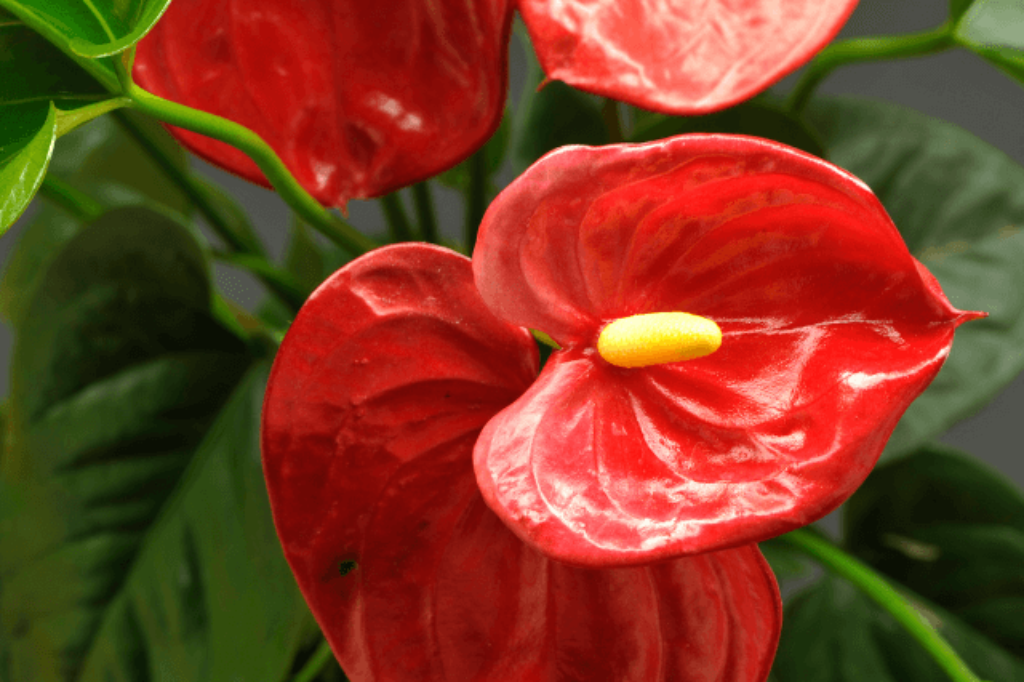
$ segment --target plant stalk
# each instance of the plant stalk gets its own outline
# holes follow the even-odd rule
[[[887,612],[917,640],[954,682],[981,682],[937,631],[920,615],[908,601],[881,576],[868,566],[807,529],[799,529],[778,537],[812,557],[834,573],[846,579]]]
[[[820,52],[810,64],[788,99],[787,106],[792,113],[799,115],[806,106],[819,84],[837,68],[853,64],[892,59],[921,56],[941,51],[954,46],[953,25],[948,21],[937,28],[924,32],[895,36],[883,36],[851,39],[833,43]]]

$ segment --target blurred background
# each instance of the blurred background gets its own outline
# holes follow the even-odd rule
[[[817,91],[822,94],[842,94],[876,98],[912,108],[964,128],[1024,165],[1024,87],[979,57],[961,48],[927,57],[845,67],[833,73]],[[1024,375],[1017,377],[995,400],[973,417],[958,424],[941,440],[971,453],[1007,475],[1017,486],[1024,487],[1024,447],[1020,443],[1024,428]],[[948,14],[947,0],[862,0],[839,38],[923,31],[940,25]],[[291,213],[275,193],[250,184],[193,158],[194,169],[231,193],[246,210],[274,257],[281,257],[288,233]],[[263,289],[252,276],[218,263],[215,278],[223,294],[251,311],[263,300]],[[461,195],[435,182],[432,187],[441,231],[455,238],[461,233],[463,216]],[[348,207],[350,223],[368,234],[383,234],[386,226],[377,201],[352,201]],[[526,81],[526,54],[518,40],[511,41],[510,104],[515,105]],[[8,325],[0,323],[0,396],[8,395],[8,377],[12,340]],[[5,263],[35,207],[0,239],[0,261]],[[795,73],[774,88],[780,95],[790,91],[799,76]],[[500,187],[515,177],[509,161],[497,178]]]

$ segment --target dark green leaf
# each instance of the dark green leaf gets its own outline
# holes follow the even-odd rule
[[[107,91],[87,72],[7,11],[0,8],[0,235],[21,215],[43,180],[56,138],[96,116],[123,105],[125,100],[111,98]]]
[[[970,7],[975,0],[949,0],[949,12],[950,20],[954,22],[958,20]]]
[[[783,541],[771,539],[758,544],[759,548],[771,567],[779,583],[808,575],[812,566],[806,556]]]
[[[86,3],[79,0],[0,0],[0,5],[17,15],[65,52],[92,58],[105,57],[124,50],[138,42],[156,23],[171,0],[92,0]]]
[[[50,103],[41,113],[32,105],[14,107],[10,106],[0,108],[0,236],[22,215],[43,181],[57,135],[57,109]]]
[[[957,24],[954,35],[959,42],[991,62],[1019,81],[1024,85],[1024,4],[1017,0],[975,0]]]
[[[1002,477],[965,454],[944,446],[931,445],[875,471],[845,506],[846,541],[852,551],[899,582],[950,611],[1020,657],[1024,657],[1024,618],[1008,616],[1024,602],[1024,497]]]
[[[923,648],[901,626],[849,584],[830,575],[824,578],[791,600],[786,608],[782,636],[772,672],[778,682],[932,682],[949,678]],[[1019,682],[1024,680],[1024,664],[972,629],[938,607],[914,598],[918,610],[954,648],[976,675],[995,682]]]
[[[108,207],[153,202],[185,214],[191,209],[186,196],[171,183],[165,173],[119,123],[117,115],[97,119],[59,140],[50,163],[48,172]],[[42,208],[23,234],[7,264],[0,287],[0,311],[16,326],[27,309],[28,301],[49,263],[63,245],[79,231],[81,224],[59,208],[47,205]],[[121,111],[118,116],[130,116],[183,172],[187,169],[187,157],[178,144],[156,122]]]
[[[550,151],[558,147],[574,144],[593,145],[606,144],[608,136],[598,99],[557,81],[550,81],[530,98],[527,112],[516,117],[523,122],[522,128],[515,132],[516,146],[513,160],[519,172]]]
[[[747,102],[720,112],[703,116],[685,117],[673,117],[648,114],[640,117],[630,140],[636,142],[651,141],[686,133],[725,133],[750,135],[774,140],[797,148],[820,157],[824,156],[825,152],[815,133],[799,120],[790,115],[783,107],[766,102]]]
[[[863,179],[880,198],[912,251],[938,279],[951,302],[960,309],[987,311],[989,318],[971,322],[958,329],[952,353],[930,388],[912,404],[890,440],[885,457],[907,454],[985,404],[1024,368],[1024,219],[1024,170],[1007,156],[954,125],[894,105],[846,98],[814,101],[807,111],[807,121],[823,136],[829,159]]]
[[[0,676],[5,682],[126,679],[279,680],[287,673],[308,618],[274,536],[260,469],[257,425],[265,368],[254,372],[235,390],[252,359],[243,344],[212,319],[206,261],[190,230],[160,213],[138,207],[112,210],[67,242],[42,278],[17,338],[12,366],[12,447],[3,459],[0,480],[9,497],[0,514]],[[233,391],[235,396],[211,428],[212,421]]]

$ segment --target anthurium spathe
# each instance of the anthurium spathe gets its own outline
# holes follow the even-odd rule
[[[749,682],[766,680],[782,620],[777,586],[756,546],[750,545],[635,568],[581,569],[550,560],[517,538],[484,504],[473,474],[472,451],[481,427],[529,388],[537,375],[538,351],[527,331],[494,317],[477,293],[468,259],[439,247],[407,243],[376,250],[339,270],[312,295],[285,336],[271,374],[264,403],[262,441],[264,465],[276,527],[298,583],[349,679],[355,682],[577,682]]]
[[[498,127],[506,97],[508,42],[515,3],[510,0],[376,0],[261,0],[257,2],[214,0],[175,0],[153,31],[138,45],[133,76],[141,86],[157,95],[240,122],[266,139],[305,188],[325,205],[344,205],[348,199],[379,196],[448,169],[478,149]],[[693,114],[721,109],[756,94],[808,60],[836,34],[856,4],[856,0],[776,0],[680,2],[569,0],[524,0],[518,4],[548,76],[583,89],[666,113]],[[257,165],[235,148],[191,132],[173,130],[188,147],[204,158],[252,181],[267,184]]]
[[[474,450],[475,473],[485,500],[516,534],[548,556],[576,564],[601,566],[632,564],[762,540],[816,520],[838,506],[867,476],[904,409],[932,380],[950,351],[955,327],[981,313],[961,313],[948,302],[935,279],[911,255],[878,200],[860,180],[821,160],[773,142],[738,136],[695,135],[640,145],[562,148],[541,159],[497,197],[484,217],[473,259],[476,285],[488,307],[507,322],[543,332],[560,345],[526,393],[486,424]]]
[[[133,77],[144,88],[160,96],[231,119],[253,129],[271,145],[305,189],[326,205],[344,205],[348,199],[377,196],[434,175],[464,159],[489,138],[499,124],[506,97],[507,50],[512,14],[509,0],[411,2],[407,0],[261,0],[257,2],[214,0],[175,0],[153,31],[138,45]],[[254,182],[268,184],[254,162],[233,146],[179,129],[172,130],[194,153]]]
[[[518,8],[528,28],[541,65],[548,77],[581,89],[657,111],[687,115],[706,113],[722,109],[754,96],[809,60],[836,35],[856,6],[858,0],[706,0],[698,2],[678,0],[519,0]]]

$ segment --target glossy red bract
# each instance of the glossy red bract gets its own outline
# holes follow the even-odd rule
[[[485,500],[516,534],[548,556],[579,565],[628,565],[763,540],[818,519],[839,505],[866,478],[905,408],[932,380],[950,351],[955,326],[979,314],[959,312],[949,304],[934,278],[912,257],[880,203],[862,182],[826,162],[773,142],[735,136],[695,134],[647,144],[558,149],[530,168],[493,201],[483,220],[473,260],[476,285],[489,308],[507,322],[545,332],[561,345],[527,393],[487,423],[474,449],[475,473]],[[602,327],[620,317],[678,310],[712,319],[723,329],[722,347],[711,355],[689,361],[632,369],[611,366],[595,352]]]
[[[278,154],[301,184],[323,204],[343,206],[348,199],[377,196],[434,175],[460,161],[487,140],[499,123],[506,97],[507,47],[512,11],[508,0],[435,0],[428,3],[403,0],[258,0],[175,0],[157,26],[138,46],[133,73],[139,85],[155,94],[238,122],[257,132]],[[174,133],[196,154],[252,181],[267,185],[257,166],[239,150],[209,138],[175,128]]]
[[[690,115],[720,110],[755,95],[808,61],[836,35],[856,6],[857,0],[691,0],[671,2],[662,0],[521,0],[517,4],[531,35],[540,62],[549,78],[560,80],[578,88],[660,112]]]
[[[537,350],[528,332],[495,318],[476,292],[468,259],[438,247],[411,244],[382,248],[354,261],[327,280],[300,311],[276,357],[264,404],[262,442],[264,465],[276,524],[286,554],[304,594],[348,677],[355,682],[414,680],[418,682],[592,682],[752,682],[766,679],[781,628],[780,602],[774,578],[756,547],[751,545],[636,568],[588,569],[559,564],[520,541],[484,504],[473,476],[472,449],[482,426],[529,387],[537,372]],[[347,562],[356,562],[356,569],[342,576]]]
[[[506,96],[508,44],[514,3],[509,0],[374,0],[259,0],[175,0],[153,31],[138,45],[133,76],[142,87],[162,97],[236,121],[257,132],[278,154],[301,184],[323,204],[344,206],[348,199],[380,196],[450,168],[482,145],[499,125]],[[693,114],[725,108],[761,91],[809,59],[836,34],[857,0],[766,0],[687,2],[568,0],[522,0],[518,3],[548,76],[589,91],[666,113]],[[173,133],[198,155],[252,181],[267,185],[257,166],[234,146],[175,128]]]

